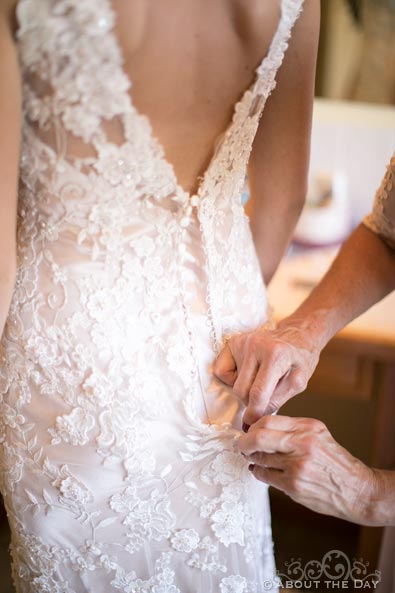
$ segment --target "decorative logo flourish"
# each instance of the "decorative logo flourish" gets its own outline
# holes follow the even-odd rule
[[[303,567],[301,559],[291,559],[285,563],[285,572],[277,571],[277,577],[282,581],[297,583],[309,581],[323,581],[325,578],[325,583],[331,584],[335,581],[352,581],[359,584],[363,587],[365,583],[370,582],[375,589],[381,579],[381,572],[377,570],[368,573],[369,562],[362,559],[354,559],[351,561],[345,553],[339,550],[331,550],[325,554],[321,560],[314,560],[308,561]]]

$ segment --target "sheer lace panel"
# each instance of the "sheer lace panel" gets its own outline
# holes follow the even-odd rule
[[[16,13],[19,26],[17,36],[24,83],[23,93],[26,118],[39,138],[59,156],[71,159],[97,157],[98,147],[109,141],[120,145],[126,141],[121,119],[130,110],[125,92],[130,84],[120,69],[121,59],[117,46],[110,34],[114,23],[114,16],[110,8],[105,6],[96,8],[93,3],[56,0],[44,0],[40,2],[21,0],[17,6]]]
[[[44,0],[40,2],[20,0],[17,9],[19,26],[18,37],[25,84],[24,92],[26,116],[37,137],[55,152],[57,158],[67,159],[82,171],[93,165],[92,160],[109,150],[114,158],[113,167],[118,161],[120,173],[128,174],[125,169],[126,144],[133,142],[138,150],[145,149],[145,155],[155,159],[161,183],[169,193],[186,194],[178,183],[172,165],[166,160],[163,149],[153,133],[147,118],[137,112],[131,99],[131,82],[124,70],[124,61],[115,28],[117,14],[110,0],[97,0],[94,8],[91,2],[70,0]],[[292,23],[302,3],[282,0],[279,23],[266,56],[259,65],[252,83],[234,107],[234,117],[241,106],[250,105],[243,112],[252,117],[260,115],[268,95],[275,87],[274,76],[281,62],[278,58],[284,52]],[[236,135],[243,123],[239,120],[236,126],[233,120],[218,139],[203,178],[209,170],[224,140],[229,138],[232,130]]]
[[[386,173],[378,190],[375,199],[372,211],[363,221],[365,225],[379,235],[393,248],[395,248],[395,152],[387,168]]]

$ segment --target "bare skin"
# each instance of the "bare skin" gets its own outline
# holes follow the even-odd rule
[[[3,0],[0,5],[0,78],[2,82],[0,88],[0,168],[0,288],[0,333],[2,333],[10,303],[15,280],[16,262],[16,222],[18,166],[20,145],[21,107],[21,86],[16,53],[11,30],[11,16],[12,2]]]
[[[378,236],[361,225],[352,234],[342,248],[328,273],[300,307],[289,317],[281,321],[276,329],[269,331],[260,328],[252,332],[233,336],[219,355],[214,370],[217,376],[224,382],[234,387],[235,393],[246,406],[243,420],[246,425],[251,425],[264,415],[273,413],[291,398],[304,390],[318,362],[321,351],[333,336],[353,319],[395,289],[395,251]]]
[[[266,416],[251,426],[247,434],[241,436],[238,442],[240,450],[251,462],[250,468],[256,478],[285,492],[295,501],[317,512],[334,516],[364,525],[395,525],[395,511],[393,502],[395,495],[395,472],[371,469],[354,457],[335,441],[324,424],[317,420],[306,418],[292,418],[284,416]]]
[[[312,510],[368,525],[395,525],[395,472],[369,468],[349,453],[335,441],[322,423],[311,419],[267,416],[280,408],[284,403],[304,389],[317,364],[321,350],[338,331],[354,318],[395,289],[395,250],[380,237],[361,225],[352,234],[343,246],[330,270],[302,305],[273,331],[260,330],[232,337],[217,359],[215,372],[227,384],[234,385],[235,393],[246,405],[244,420],[248,434],[239,439],[240,450],[252,460],[254,474],[257,478],[286,492],[289,496]]]
[[[192,194],[198,190],[198,181],[209,164],[216,140],[226,128],[232,116],[234,105],[254,79],[254,71],[268,51],[280,15],[278,2],[263,3],[259,0],[229,0],[194,2],[182,0],[174,0],[174,19],[168,19],[168,3],[141,0],[136,3],[115,3],[120,13],[118,34],[127,62],[125,69],[134,82],[133,99],[139,111],[149,116],[154,132],[164,148],[167,159],[172,163],[181,186]],[[319,26],[319,1],[306,0],[302,14],[295,26],[284,62],[278,74],[277,86],[265,109],[253,148],[248,171],[251,193],[248,209],[251,219],[251,226],[265,281],[269,282],[288,244],[305,199],[310,142],[311,118]],[[131,31],[129,23],[136,23]]]

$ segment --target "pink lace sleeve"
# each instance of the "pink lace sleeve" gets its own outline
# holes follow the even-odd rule
[[[391,247],[395,249],[395,153],[394,153],[387,168],[386,173],[378,190],[377,191],[372,211],[362,222],[375,233],[380,235]]]

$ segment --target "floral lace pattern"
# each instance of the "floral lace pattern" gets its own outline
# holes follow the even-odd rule
[[[374,232],[378,234],[393,248],[395,248],[395,152],[387,168],[386,173],[378,190],[377,191],[372,212],[363,220],[364,224]]]
[[[280,22],[268,54],[259,67],[253,84],[244,94],[194,197],[182,190],[146,118],[135,110],[130,95],[130,81],[123,72],[122,54],[114,30],[116,12],[110,0],[19,0],[17,42],[23,77],[24,117],[18,212],[18,265],[16,285],[0,350],[0,485],[12,530],[13,576],[18,593],[81,593],[85,591],[139,593],[257,593],[274,570],[266,486],[254,481],[235,447],[242,409],[230,390],[216,381],[209,369],[224,334],[254,327],[266,320],[266,298],[249,227],[240,199],[250,150],[266,100],[275,87],[275,78],[303,0],[283,0]]]

